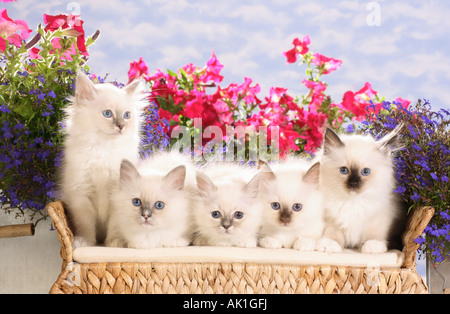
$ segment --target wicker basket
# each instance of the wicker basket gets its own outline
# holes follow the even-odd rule
[[[222,293],[263,293],[267,294],[278,293],[385,293],[389,294],[408,293],[428,293],[427,287],[415,269],[415,259],[418,246],[414,241],[424,230],[434,213],[434,209],[430,207],[417,208],[409,219],[404,236],[403,263],[401,267],[373,269],[374,268],[325,265],[297,265],[220,262],[209,263],[185,262],[157,263],[153,262],[93,263],[78,263],[73,260],[73,235],[67,220],[63,203],[59,201],[47,205],[47,211],[51,217],[61,245],[62,269],[61,273],[51,288],[50,293],[68,294],[79,293],[187,293],[191,294]]]

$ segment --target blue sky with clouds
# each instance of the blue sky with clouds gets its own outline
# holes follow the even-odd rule
[[[213,50],[224,67],[221,74],[225,76],[224,85],[232,82],[243,83],[246,76],[261,85],[262,91],[259,96],[262,100],[271,86],[287,87],[292,95],[300,95],[306,91],[301,84],[305,68],[296,64],[287,65],[282,52],[290,49],[293,38],[308,34],[311,39],[310,50],[344,61],[340,70],[324,77],[334,102],[340,102],[345,91],[360,89],[367,80],[377,92],[390,100],[401,97],[414,101],[419,98],[430,99],[434,107],[450,108],[450,1],[399,0],[393,1],[382,0],[374,1],[355,0],[335,1],[330,0],[322,1],[285,0],[269,1],[237,0],[210,1],[166,0],[122,1],[117,0],[73,1],[47,0],[19,0],[11,3],[2,3],[11,18],[26,20],[31,28],[42,22],[42,15],[64,13],[79,9],[85,24],[86,34],[93,34],[98,28],[102,33],[95,45],[90,48],[90,66],[95,73],[102,75],[109,73],[110,78],[126,82],[130,62],[142,56],[153,73],[157,68],[176,70],[190,62],[200,67],[204,66]]]

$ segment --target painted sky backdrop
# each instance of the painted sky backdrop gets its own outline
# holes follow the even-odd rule
[[[102,32],[95,45],[90,47],[90,65],[93,72],[101,76],[108,73],[110,78],[126,83],[129,63],[143,57],[153,74],[157,68],[164,70],[170,69],[175,71],[190,62],[202,68],[213,52],[225,67],[221,73],[225,78],[222,87],[232,82],[242,84],[247,76],[261,86],[260,100],[267,96],[270,86],[287,87],[291,95],[302,95],[306,90],[301,83],[305,75],[305,67],[297,64],[288,65],[282,53],[292,48],[292,39],[308,34],[311,39],[310,50],[343,61],[342,68],[323,78],[329,85],[328,91],[335,102],[341,102],[344,92],[348,90],[357,91],[368,81],[377,92],[390,100],[401,97],[414,101],[420,98],[429,99],[435,108],[450,108],[450,1],[425,1],[421,0],[371,1],[356,0],[336,1],[328,0],[320,1],[284,0],[271,1],[235,0],[212,1],[164,0],[126,1],[114,0],[87,0],[71,1],[49,0],[20,0],[0,5],[7,8],[10,18],[26,20],[33,30],[42,20],[42,14],[80,13],[88,36],[98,29]]]

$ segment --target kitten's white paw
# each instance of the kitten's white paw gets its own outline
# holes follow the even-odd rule
[[[92,241],[88,241],[88,240],[84,238],[79,236],[75,236],[73,242],[73,246],[74,250],[76,248],[90,246],[94,246],[95,244],[96,243]]]
[[[249,239],[241,240],[236,241],[234,244],[235,246],[240,247],[248,248],[251,247],[255,247],[257,246],[257,242],[256,239],[250,238]]]
[[[387,246],[385,241],[375,240],[368,240],[362,245],[361,250],[362,253],[370,253],[374,254],[379,253],[383,253],[387,251]]]
[[[265,237],[260,239],[259,244],[262,247],[266,248],[270,248],[275,249],[282,248],[283,246],[282,242],[275,238],[271,237]]]
[[[337,253],[342,252],[343,248],[342,247],[339,243],[334,240],[327,238],[322,238],[321,240],[317,241],[316,245],[316,249],[317,251],[333,253]]]
[[[294,243],[293,245],[293,249],[294,249],[302,251],[314,251],[315,249],[316,244],[316,240],[309,238],[303,238],[299,237]]]

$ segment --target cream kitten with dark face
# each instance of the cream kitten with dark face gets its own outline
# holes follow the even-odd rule
[[[261,212],[261,206],[258,198],[259,178],[256,171],[246,167],[242,167],[232,163],[216,163],[206,167],[203,172],[197,172],[197,183],[198,189],[197,200],[197,204],[194,209],[194,217],[195,227],[193,245],[215,246],[225,246],[256,247],[257,243],[257,232],[260,226]]]
[[[130,161],[124,160],[121,165],[120,172],[120,182],[118,190],[111,196],[114,203],[114,208],[112,213],[106,241],[106,246],[113,246],[143,249],[162,247],[187,246],[190,242],[190,193],[185,185],[186,165],[179,165],[168,171],[154,166],[162,161],[154,162],[150,160],[142,162],[139,166],[139,171]],[[170,162],[166,161],[166,168],[171,168]]]
[[[75,95],[71,98],[71,102],[66,111],[64,153],[64,160],[61,172],[61,198],[65,203],[71,215],[75,228],[74,247],[92,245],[98,242],[103,242],[105,237],[107,222],[110,212],[110,191],[117,184],[119,177],[119,170],[122,159],[127,159],[134,162],[138,160],[143,109],[147,106],[142,86],[137,79],[124,88],[120,89],[111,84],[98,84],[94,85],[86,75],[79,71],[77,73]]]
[[[322,237],[324,225],[322,214],[322,196],[319,189],[319,163],[312,165],[310,163],[298,158],[290,158],[274,166],[275,171],[272,172],[268,165],[263,165],[261,169],[263,175],[269,178],[269,180],[262,181],[261,196],[264,203],[263,214],[263,220],[260,232],[260,238],[259,242],[260,246],[268,248],[292,248],[300,250],[314,250],[316,245],[316,241]]]
[[[326,226],[324,237],[317,249],[330,252],[338,252],[345,248],[360,248],[363,253],[381,253],[388,250],[390,237],[395,222],[402,218],[401,208],[398,195],[392,191],[395,187],[394,168],[392,157],[392,152],[397,143],[400,126],[377,142],[371,136],[355,135],[338,135],[330,129],[326,129],[322,155],[320,159],[321,167],[320,183],[324,196],[324,202]]]

